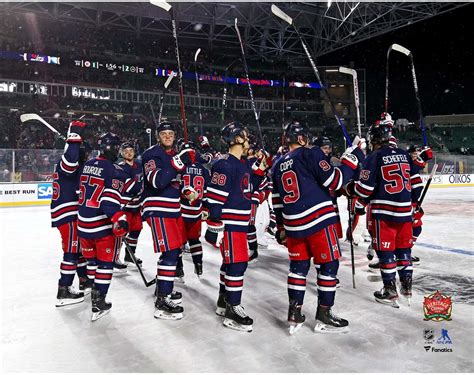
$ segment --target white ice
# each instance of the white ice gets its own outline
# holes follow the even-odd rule
[[[1,236],[2,370],[10,372],[474,372],[472,349],[474,345],[473,308],[474,299],[473,188],[439,188],[430,190],[426,200],[423,232],[413,252],[421,258],[421,265],[415,268],[415,294],[410,308],[404,303],[399,310],[373,302],[373,292],[381,287],[381,282],[368,282],[366,243],[355,248],[357,289],[352,288],[349,246],[341,242],[345,257],[338,273],[343,287],[337,290],[335,312],[350,321],[350,333],[343,335],[324,335],[313,332],[316,304],[315,269],[310,271],[304,309],[307,320],[295,336],[290,337],[287,330],[287,294],[286,283],[288,268],[287,251],[271,239],[269,249],[260,249],[259,262],[249,266],[245,279],[243,305],[255,321],[253,333],[238,332],[222,327],[222,318],[213,314],[217,298],[220,254],[205,245],[204,275],[200,281],[194,274],[190,257],[185,257],[186,284],[176,284],[176,288],[184,293],[184,318],[180,321],[161,321],[153,318],[154,305],[153,288],[145,288],[137,272],[130,270],[123,276],[114,276],[107,299],[113,303],[111,313],[93,324],[90,320],[90,296],[82,304],[59,308],[54,307],[61,254],[59,233],[50,227],[49,211],[47,207],[0,209]],[[453,296],[454,303],[452,320],[439,323],[423,320],[422,300],[424,295],[437,290]],[[450,353],[425,352],[424,328],[432,328],[438,337],[442,328],[448,329],[452,342]],[[146,274],[151,279],[155,273],[157,256],[153,252],[149,227],[145,227],[139,242],[138,255],[143,259]],[[347,216],[343,211],[343,223]]]

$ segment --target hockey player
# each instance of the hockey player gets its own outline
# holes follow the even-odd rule
[[[195,270],[196,276],[201,276],[203,272],[203,254],[202,245],[200,241],[201,231],[202,200],[206,192],[206,188],[210,181],[210,175],[209,170],[205,168],[202,164],[196,161],[192,164],[187,166],[181,176],[181,211],[183,219],[185,231],[185,238],[188,242]],[[189,141],[188,145],[184,145],[184,140],[178,140],[178,149],[184,149],[186,146],[195,149],[194,145]]]
[[[88,267],[96,268],[95,272],[94,285],[92,291],[92,322],[109,313],[112,304],[105,301],[112,277],[113,271],[113,265],[119,253],[123,237],[128,231],[127,217],[122,208],[122,196],[124,189],[126,177],[124,171],[114,163],[117,159],[120,143],[119,137],[112,133],[106,133],[99,138],[98,143],[100,152],[99,156],[86,162],[80,176],[79,197],[78,230],[82,252],[88,263]]]
[[[311,257],[320,268],[318,274],[318,302],[315,331],[334,333],[347,331],[348,321],[336,316],[332,311],[335,297],[340,251],[336,229],[337,217],[329,191],[337,191],[353,176],[359,162],[365,155],[357,146],[347,150],[341,158],[341,167],[334,167],[329,164],[326,156],[318,147],[308,148],[309,140],[309,128],[296,122],[285,125],[284,136],[290,151],[273,166],[273,201],[278,227],[275,239],[280,243],[286,240],[290,261],[290,268],[288,276],[288,288],[289,302],[288,317],[291,335],[301,326],[305,320],[302,310],[306,286],[306,277],[310,267]]]
[[[181,194],[180,187],[180,179],[187,166],[192,164],[195,160],[195,151],[183,144],[183,149],[179,152],[175,151],[176,131],[175,125],[170,122],[166,121],[161,123],[157,126],[156,133],[158,143],[144,152],[142,156],[144,175],[144,189],[142,203],[142,216],[147,222],[151,229],[155,253],[161,253],[157,267],[157,281],[155,309],[154,317],[160,319],[168,319],[173,320],[182,319],[184,308],[178,305],[182,296],[180,292],[173,293],[174,281],[176,274],[176,266],[186,240],[184,236],[184,225],[181,213],[180,198]]]
[[[143,189],[143,170],[141,162],[135,158],[135,146],[130,142],[123,142],[120,148],[120,154],[124,160],[118,164],[125,172],[127,176],[126,185],[123,196],[125,202],[124,210],[127,215],[127,220],[129,224],[129,231],[125,238],[131,252],[135,255],[135,253],[140,233],[143,227],[142,222],[140,208],[141,193]],[[125,265],[117,261],[114,265],[114,270],[126,269],[127,265],[136,265],[127,250],[124,259]],[[142,263],[142,259],[135,257],[139,267]]]
[[[211,181],[207,189],[205,205],[209,213],[205,238],[208,243],[220,250],[223,259],[220,272],[221,276],[216,314],[224,317],[223,325],[229,328],[248,332],[252,332],[253,319],[248,316],[241,304],[244,275],[249,259],[247,241],[247,236],[251,207],[251,196],[256,186],[260,184],[267,165],[266,159],[261,152],[256,164],[250,168],[244,159],[249,149],[248,132],[242,124],[237,122],[232,122],[222,128],[221,133],[221,138],[229,147],[228,153],[214,163],[211,170]]]
[[[355,184],[349,185],[349,191],[369,201],[370,219],[369,226],[372,239],[372,246],[378,255],[383,285],[382,290],[374,293],[375,301],[399,308],[396,283],[396,274],[398,270],[401,287],[400,293],[410,300],[412,292],[412,277],[413,269],[411,261],[412,233],[412,202],[418,201],[419,189],[413,189],[413,182],[416,178],[413,168],[413,162],[406,152],[398,148],[390,147],[391,125],[381,122],[380,124],[371,126],[368,132],[368,140],[373,152],[368,156],[362,165],[358,180]]]
[[[88,124],[78,121],[72,121],[69,126],[64,154],[55,166],[53,177],[53,193],[51,205],[51,211],[52,227],[56,227],[60,233],[62,241],[63,258],[60,267],[61,275],[58,284],[56,307],[74,304],[84,301],[84,295],[90,293],[94,281],[87,279],[86,268],[86,262],[81,253],[77,231],[77,223],[78,201],[77,191],[79,187],[79,180],[84,163],[90,151],[90,146],[83,141],[83,132]],[[79,279],[79,294],[72,289],[74,277],[77,272]]]

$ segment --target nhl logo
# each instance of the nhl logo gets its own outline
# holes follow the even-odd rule
[[[434,331],[431,329],[424,329],[423,334],[424,339],[426,343],[432,343],[434,340]]]
[[[423,305],[424,315],[424,320],[431,320],[439,322],[445,320],[451,320],[452,306],[452,302],[451,297],[441,294],[438,290],[436,292],[428,296],[424,297]]]

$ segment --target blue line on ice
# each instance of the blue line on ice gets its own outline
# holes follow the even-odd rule
[[[416,245],[420,246],[437,250],[445,251],[466,255],[474,256],[474,252],[462,249],[459,249],[447,247],[425,243],[416,242],[415,246]]]

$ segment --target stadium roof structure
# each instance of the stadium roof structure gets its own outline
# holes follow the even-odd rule
[[[270,10],[271,2],[171,2],[178,23],[180,46],[194,48],[199,45],[228,56],[240,56],[239,44],[234,28],[234,19],[237,18],[247,49],[248,58],[291,60],[301,57],[304,53],[298,38],[293,29],[272,14]],[[315,56],[320,56],[359,42],[432,17],[468,4],[456,2],[347,2],[333,2],[329,7],[327,2],[277,2],[278,6],[293,18]],[[7,2],[0,4],[1,12],[24,13],[29,12],[48,19],[93,24],[99,27],[108,26],[118,30],[140,36],[145,34],[155,36],[159,39],[172,37],[170,15],[160,8],[145,2],[40,2]]]

